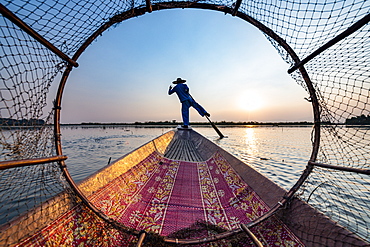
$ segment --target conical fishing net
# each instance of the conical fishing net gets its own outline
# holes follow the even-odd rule
[[[135,245],[140,232],[115,223],[112,217],[101,212],[101,208],[89,205],[88,195],[84,197],[71,180],[65,165],[61,149],[59,119],[62,89],[78,59],[88,45],[108,29],[125,20],[153,11],[176,8],[194,8],[215,10],[235,15],[260,29],[286,62],[293,68],[288,72],[309,93],[314,113],[314,128],[312,134],[312,156],[307,158],[307,167],[301,178],[287,195],[286,200],[278,213],[273,216],[284,222],[305,245],[353,245],[353,239],[366,246],[370,241],[370,167],[369,162],[370,132],[370,58],[370,2],[365,0],[263,1],[132,1],[60,1],[32,0],[28,1],[1,1],[0,70],[0,159],[0,245],[5,246],[21,243],[25,245],[38,245],[60,243],[67,245],[78,245],[82,243],[92,246],[101,245]],[[205,236],[191,236],[192,229],[200,227],[210,236],[224,233],[219,227],[200,222],[173,235],[188,238],[204,238]],[[239,239],[244,239],[246,246],[253,243],[244,236],[234,235],[233,239],[223,239],[209,245],[231,246]],[[61,231],[55,223],[57,218],[66,220],[74,219],[75,224]],[[32,243],[33,235],[40,232],[51,238]],[[333,227],[322,226],[320,219],[328,217]],[[165,244],[162,238],[154,234],[151,240],[158,243]],[[250,229],[262,234],[263,229],[258,224]],[[61,85],[57,93],[49,91],[54,84]],[[335,225],[343,227],[344,231],[331,232]],[[306,215],[312,208],[318,215]],[[298,202],[307,202],[308,206],[300,206]]]

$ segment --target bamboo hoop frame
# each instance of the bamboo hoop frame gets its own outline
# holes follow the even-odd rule
[[[106,30],[110,27],[115,24],[131,18],[143,15],[147,12],[169,9],[180,8],[190,8],[214,10],[234,15],[246,21],[254,26],[274,40],[288,53],[296,64],[300,62],[300,60],[294,51],[285,41],[269,28],[253,18],[239,11],[237,7],[233,9],[228,7],[224,6],[194,2],[180,2],[158,3],[153,5],[147,0],[147,6],[142,8],[135,8],[117,15],[113,17],[94,32],[81,46],[71,59],[76,62],[79,57],[92,42]],[[320,142],[320,110],[316,92],[304,66],[300,66],[299,70],[308,88],[313,109],[314,121],[314,131],[313,148],[309,162],[314,162],[317,156]],[[55,102],[54,129],[56,149],[58,155],[62,155],[62,151],[60,139],[61,134],[60,129],[60,118],[61,102],[64,88],[72,68],[70,64],[66,69],[60,82]],[[244,226],[250,228],[260,223],[273,215],[287,203],[307,178],[313,169],[313,165],[308,164],[301,177],[282,200],[280,201],[266,213],[259,218]],[[90,209],[105,221],[112,224],[120,229],[139,237],[139,232],[127,228],[121,224],[110,219],[94,206],[88,200],[80,191],[70,176],[63,160],[60,164],[68,182],[77,194]],[[244,231],[241,229],[237,229],[218,234],[210,237],[197,239],[179,239],[165,238],[165,243],[182,244],[197,244],[209,242],[227,238]]]
[[[224,6],[200,3],[178,2],[151,4],[150,0],[146,0],[146,8],[136,8],[117,15],[112,18],[89,37],[71,59],[55,47],[13,14],[2,5],[0,9],[3,15],[6,16],[23,30],[33,37],[61,58],[68,62],[67,68],[64,72],[58,89],[54,107],[54,132],[57,157],[50,160],[41,159],[30,161],[14,161],[3,165],[4,169],[13,167],[57,161],[67,181],[76,194],[92,211],[105,221],[123,231],[138,236],[140,235],[137,231],[129,229],[123,225],[110,219],[92,204],[83,194],[74,182],[69,173],[64,161],[67,157],[62,155],[61,141],[60,120],[61,102],[64,89],[68,78],[73,66],[78,67],[77,59],[93,40],[114,24],[155,10],[171,9],[176,8],[195,8],[219,11],[236,16],[248,22],[277,42],[291,57],[296,64],[300,63],[299,58],[287,43],[270,29],[261,23],[249,16],[239,11],[241,1],[238,1],[234,9]],[[308,75],[304,67],[300,65],[299,70],[304,80],[309,91],[314,113],[314,129],[315,131],[313,148],[308,166],[301,177],[288,193],[284,199],[276,204],[271,210],[256,220],[243,227],[250,228],[266,219],[277,212],[294,194],[299,188],[309,175],[312,170],[318,151],[320,136],[320,112],[316,92]],[[213,236],[213,237],[191,240],[166,239],[166,243],[182,243],[186,244],[197,243],[203,243],[225,238],[240,232],[241,230],[236,230]]]

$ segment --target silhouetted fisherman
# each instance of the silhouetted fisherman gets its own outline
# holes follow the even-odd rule
[[[189,93],[189,89],[187,85],[185,84],[186,80],[179,78],[177,78],[177,80],[172,82],[172,83],[177,85],[172,88],[172,85],[170,85],[168,92],[169,95],[176,93],[179,99],[182,104],[182,110],[181,108],[183,123],[182,127],[184,128],[188,128],[189,124],[189,108],[191,107],[195,108],[202,117],[206,116],[210,118],[210,114],[200,105],[195,101]]]

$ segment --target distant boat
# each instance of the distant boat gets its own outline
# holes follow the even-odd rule
[[[111,236],[106,236],[107,245],[130,246],[141,234],[146,236],[146,241],[158,241],[162,244],[200,244],[215,240],[222,244],[228,241],[237,241],[238,246],[264,245],[273,246],[277,244],[284,246],[310,246],[309,237],[328,239],[335,238],[339,233],[349,237],[345,240],[353,246],[366,246],[364,242],[301,200],[292,197],[289,207],[284,208],[286,191],[259,173],[212,142],[193,130],[175,129],[164,134],[108,165],[81,183],[79,187],[93,205],[123,228],[123,231],[112,232]],[[61,208],[54,208],[48,222],[36,222],[24,228],[23,236],[29,236],[16,246],[45,246],[51,243],[66,245],[71,242],[94,246],[94,235],[104,223],[90,221],[86,207],[79,203],[71,205],[68,210]],[[30,219],[37,219],[41,212],[38,208],[15,220],[26,225]],[[315,216],[317,222],[314,227],[306,222],[304,217],[294,217],[297,211],[309,218]],[[63,193],[45,203],[58,205],[57,200],[65,200],[66,194]],[[91,224],[91,232],[78,233],[80,224]],[[12,235],[13,231],[11,223],[9,228],[3,229],[3,237]],[[45,225],[42,229],[32,228],[37,225]]]

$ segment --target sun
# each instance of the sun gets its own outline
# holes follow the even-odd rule
[[[242,93],[238,99],[237,106],[241,109],[248,112],[260,110],[264,105],[264,102],[263,97],[261,97],[259,93],[255,91],[248,91],[243,93]]]

